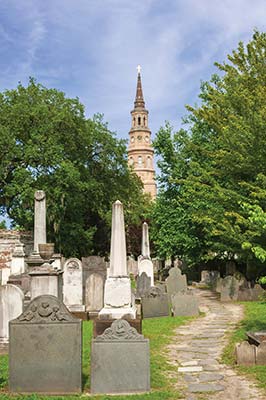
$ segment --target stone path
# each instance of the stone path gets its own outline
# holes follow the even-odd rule
[[[184,400],[266,400],[266,395],[261,392],[255,385],[242,376],[238,376],[234,370],[219,362],[222,351],[226,343],[226,338],[225,333],[233,330],[237,322],[243,318],[243,309],[241,305],[232,303],[221,303],[214,293],[205,290],[193,289],[194,293],[199,298],[200,310],[206,313],[204,317],[196,319],[187,325],[179,327],[176,331],[176,342],[168,346],[171,363],[177,367],[178,375],[178,379],[177,388],[184,392]]]

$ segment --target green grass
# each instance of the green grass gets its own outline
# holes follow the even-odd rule
[[[123,400],[127,399],[138,400],[176,400],[181,397],[180,393],[173,389],[173,381],[168,375],[174,369],[167,361],[167,355],[164,348],[169,344],[174,333],[174,329],[186,322],[190,318],[180,317],[164,317],[159,318],[147,319],[143,320],[143,333],[145,337],[150,339],[151,373],[151,393],[145,394],[125,396],[110,396],[106,395],[96,396],[90,396],[89,399],[94,400]],[[8,381],[8,356],[4,355],[0,355],[0,400],[10,399],[31,400],[46,400],[44,399],[55,400],[66,399],[68,400],[84,398],[89,391],[90,383],[90,346],[92,335],[92,321],[83,322],[83,369],[82,373],[83,377],[83,395],[71,396],[44,396],[32,394],[33,395],[11,395],[7,393]]]
[[[251,331],[259,331],[266,330],[266,302],[247,302],[243,303],[245,310],[244,319],[239,323],[235,330],[231,335],[228,344],[223,352],[222,361],[227,364],[235,368],[240,372],[248,376],[252,379],[256,381],[259,387],[266,389],[266,366],[254,366],[250,367],[238,366],[236,365],[235,348],[235,344],[242,341],[246,339],[246,332]]]

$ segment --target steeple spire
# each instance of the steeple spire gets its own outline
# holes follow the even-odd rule
[[[144,108],[145,110],[145,105],[142,88],[141,77],[140,73],[141,69],[140,65],[138,65],[137,70],[138,71],[137,84],[136,96],[134,104],[134,108]]]

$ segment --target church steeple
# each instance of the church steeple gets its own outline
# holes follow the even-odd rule
[[[151,142],[151,132],[148,126],[148,116],[149,112],[146,109],[143,95],[140,71],[141,69],[139,65],[137,69],[138,70],[136,96],[134,103],[134,108],[131,112],[132,118],[132,125],[129,133],[130,139],[128,149],[128,162],[138,176],[142,180],[145,192],[150,194],[153,200],[156,196],[155,172],[153,159],[154,151]]]
[[[134,104],[134,108],[141,108],[145,109],[145,104],[143,95],[141,79],[141,73],[140,75],[141,68],[139,64],[137,68],[138,72],[137,83],[136,95]]]

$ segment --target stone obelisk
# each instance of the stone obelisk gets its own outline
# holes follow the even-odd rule
[[[141,254],[138,258],[138,273],[139,277],[144,271],[147,275],[147,276],[151,278],[151,286],[154,286],[154,277],[153,264],[150,257],[150,253],[149,234],[149,229],[148,225],[145,221],[142,226],[142,239],[141,250]]]
[[[118,319],[123,317],[132,319],[136,318],[136,309],[134,304],[132,304],[132,296],[130,279],[128,273],[127,268],[126,245],[123,206],[118,199],[113,205],[112,210],[112,224],[111,239],[110,262],[110,273],[105,283],[104,296],[104,308],[100,311],[99,316],[100,319]]]
[[[39,244],[45,244],[46,242],[46,201],[45,192],[41,190],[37,190],[39,191],[36,191],[34,197],[35,201],[34,220],[34,251],[35,253],[39,253]]]

